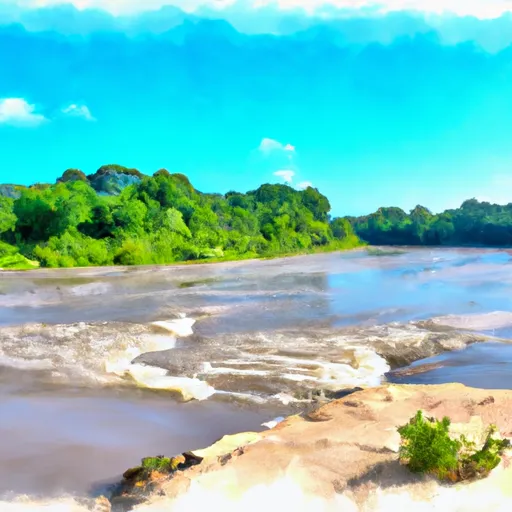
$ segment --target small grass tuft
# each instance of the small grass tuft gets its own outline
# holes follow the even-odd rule
[[[179,465],[184,462],[184,458],[181,456],[171,458],[162,456],[158,456],[154,457],[149,457],[142,459],[141,464],[142,470],[151,471],[157,471],[161,473],[173,472],[177,470]]]

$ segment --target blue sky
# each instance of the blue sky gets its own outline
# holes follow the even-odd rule
[[[418,202],[438,212],[472,197],[504,203],[512,201],[512,21],[507,0],[388,0],[377,3],[367,0],[308,1],[304,11],[299,0],[270,2],[185,0],[171,4],[161,0],[76,0],[75,5],[53,2],[0,0],[0,182],[53,182],[66,168],[77,167],[90,174],[103,164],[118,163],[152,173],[162,167],[187,174],[198,189],[206,192],[247,191],[267,182],[287,182],[298,187],[311,183],[330,198],[335,215],[368,213],[383,205],[412,209]]]

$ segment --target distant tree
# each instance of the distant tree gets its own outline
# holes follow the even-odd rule
[[[6,197],[0,195],[0,235],[8,231],[13,231],[16,225],[17,218],[13,211],[14,202],[13,199]]]
[[[58,178],[57,182],[81,181],[87,182],[88,181],[86,176],[81,170],[77,169],[67,169],[60,178]]]
[[[161,177],[169,178],[171,177],[171,173],[166,169],[162,168],[154,173],[153,176],[154,177],[163,176]]]

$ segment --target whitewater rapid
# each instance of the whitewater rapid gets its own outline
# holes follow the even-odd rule
[[[308,331],[293,329],[200,336],[194,332],[197,319],[181,314],[172,319],[155,321],[146,324],[109,322],[54,325],[34,324],[0,328],[0,365],[35,375],[44,382],[99,387],[130,386],[171,392],[184,401],[209,399],[215,396],[255,402],[276,401],[284,404],[299,403],[310,400],[314,394],[332,393],[357,387],[377,386],[383,381],[392,367],[405,366],[414,361],[491,339],[488,335],[481,335],[451,327],[448,320],[440,331],[439,322],[394,324],[352,328],[319,328]],[[503,317],[493,316],[494,321]]]

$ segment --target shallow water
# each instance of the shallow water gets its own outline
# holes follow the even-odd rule
[[[433,371],[388,378],[402,382],[441,382],[457,380],[478,387],[512,387],[512,346],[505,343],[512,335],[512,319],[505,313],[512,311],[512,254],[508,251],[465,249],[405,249],[400,254],[369,255],[364,251],[276,260],[196,266],[98,269],[0,273],[0,418],[0,493],[55,495],[61,493],[86,493],[106,479],[114,478],[145,455],[172,454],[207,445],[226,433],[262,429],[261,423],[304,407],[315,390],[335,391],[356,386],[379,384],[401,359],[404,365],[418,358],[437,365]],[[502,338],[504,343],[489,342],[430,358],[436,351],[464,347],[466,331]],[[400,359],[404,347],[419,340],[427,341]],[[179,404],[180,397],[205,399]],[[434,318],[435,322],[427,326],[417,322]]]
[[[145,392],[120,393],[113,390],[99,391],[55,389],[22,395],[4,396],[1,403],[0,446],[0,493],[58,495],[69,493],[86,494],[100,490],[101,482],[107,484],[119,479],[124,470],[135,465],[146,455],[177,454],[183,451],[209,445],[224,435],[252,429],[258,426],[272,414],[269,410],[242,410],[234,405],[192,402],[184,405],[171,401],[168,396],[149,391]]]
[[[458,382],[471,387],[491,389],[512,389],[512,345],[495,343],[484,343],[473,345],[464,350],[446,353],[434,357],[421,360],[410,365],[409,369],[417,369],[425,365],[433,365],[429,371],[402,377],[390,375],[387,379],[392,382],[418,384],[440,384],[452,382]]]

